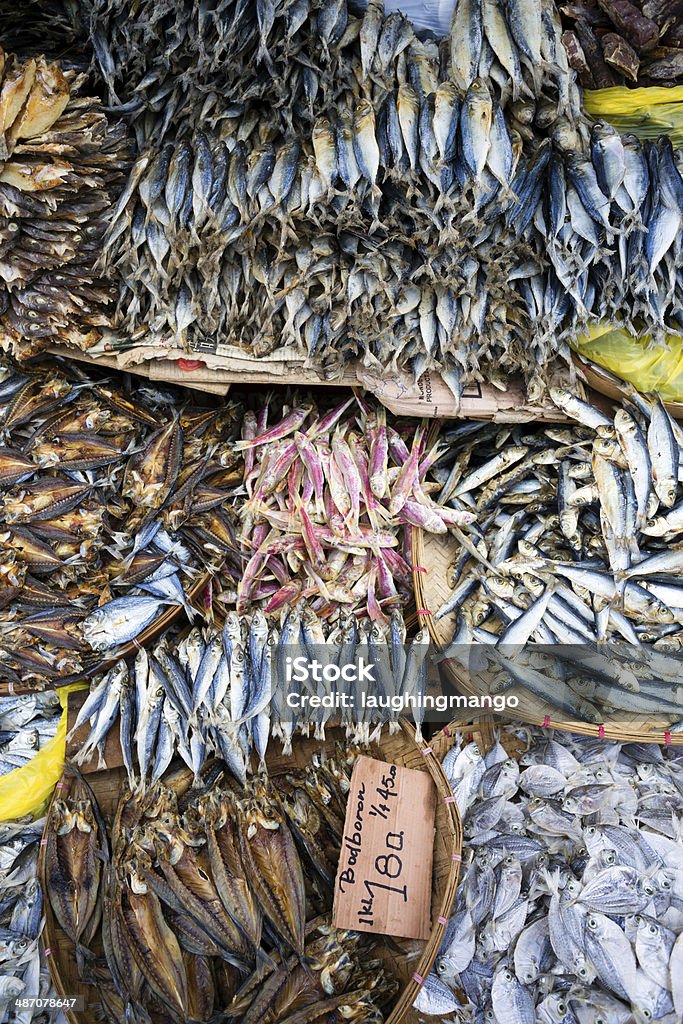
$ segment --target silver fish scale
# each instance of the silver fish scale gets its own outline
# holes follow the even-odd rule
[[[683,911],[668,882],[663,886],[652,865],[662,861],[682,865],[683,799],[676,785],[677,753],[664,747],[657,801],[670,807],[675,835],[640,820],[651,795],[627,744],[604,742],[599,745],[581,736],[532,728],[516,735],[526,737],[525,762],[534,764],[535,792],[543,791],[543,771],[548,772],[547,797],[531,796],[524,787],[524,772],[506,799],[524,813],[524,836],[498,828],[495,841],[474,849],[465,838],[463,850],[464,871],[457,890],[454,913],[418,1006],[424,1013],[440,1014],[442,988],[435,988],[432,978],[468,998],[457,1019],[465,1024],[478,1024],[481,1013],[496,1024],[531,1024],[535,1021],[594,1021],[600,1011],[609,1022],[653,1019],[672,1024],[680,1019],[682,993],[677,972],[682,960]],[[543,827],[543,817],[533,820],[530,807],[562,801],[573,790],[577,765],[585,778],[601,777],[601,784],[632,787],[637,799],[637,811],[603,826],[600,810],[569,819],[564,834],[559,834],[557,813],[550,831]],[[517,884],[507,893],[518,857],[513,852],[525,838],[537,844],[523,863],[528,886],[519,899]],[[474,800],[463,819],[465,837],[488,800],[480,777]],[[633,850],[641,844],[652,851],[652,860],[634,863]],[[561,768],[543,767],[549,738]],[[497,744],[516,733],[510,726],[497,733]],[[476,771],[476,762],[460,760],[463,773]],[[504,915],[496,916],[495,906],[508,907]],[[558,795],[558,773],[565,780]],[[452,751],[447,756],[450,767],[455,763]]]

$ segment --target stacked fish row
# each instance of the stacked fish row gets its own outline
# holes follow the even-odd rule
[[[200,350],[298,356],[335,372],[342,362],[359,358],[373,368],[411,367],[416,381],[428,367],[439,367],[457,397],[468,379],[523,368],[533,395],[543,390],[548,364],[589,317],[603,315],[603,279],[616,273],[613,237],[633,224],[605,225],[611,197],[601,193],[588,153],[588,135],[572,73],[568,70],[557,12],[523,1],[506,5],[468,1],[457,6],[450,40],[421,42],[401,15],[385,16],[380,4],[370,4],[362,18],[347,13],[345,3],[327,3],[311,14],[305,4],[267,5],[259,15],[239,7],[234,34],[224,28],[223,44],[232,47],[228,75],[241,66],[234,110],[207,88],[199,123],[167,114],[197,82],[188,68],[180,82],[159,83],[178,53],[158,59],[129,102],[142,106],[137,121],[139,156],[113,215],[101,265],[121,277],[119,323],[130,345],[169,342]],[[563,204],[562,223],[554,223],[553,254],[547,254],[545,192],[552,148],[571,181],[563,191],[564,173],[555,191]],[[159,88],[165,113],[149,114],[146,88]],[[131,45],[131,61],[144,70],[145,41]],[[145,131],[164,133],[173,124],[177,136],[151,143]],[[256,72],[245,63],[255,50],[263,60]],[[114,63],[98,53],[105,79]],[[126,18],[120,34],[138,31]],[[126,48],[122,40],[112,47],[116,56]],[[306,54],[305,74],[295,57]],[[285,81],[287,102],[278,94]]]
[[[385,723],[396,732],[399,712],[398,699],[426,692],[428,635],[421,631],[405,648],[406,630],[400,612],[394,610],[389,629],[346,613],[330,625],[320,620],[310,606],[299,605],[283,614],[279,628],[258,611],[250,618],[229,612],[222,630],[194,628],[180,640],[167,634],[148,652],[141,648],[130,668],[122,659],[107,674],[95,679],[67,738],[79,733],[80,748],[74,762],[83,766],[97,753],[99,769],[106,767],[105,747],[110,732],[116,728],[130,787],[144,789],[162,779],[173,758],[179,755],[198,780],[207,758],[214,756],[223,760],[234,778],[244,785],[255,753],[263,772],[269,736],[279,737],[285,754],[291,753],[295,729],[307,737],[312,726],[316,740],[324,740],[327,721],[340,718],[331,704],[332,686],[323,673],[331,666],[353,665],[361,654],[376,672],[372,696],[385,700],[363,703],[358,687],[341,679],[334,686],[337,695],[346,694],[341,720],[349,739],[367,743],[378,738]],[[287,674],[287,663],[300,656],[322,667],[317,681],[310,680],[302,686]],[[422,721],[419,709],[415,713],[418,727]],[[318,706],[310,704],[311,695],[318,700]]]
[[[674,1024],[683,1018],[683,854],[680,837],[682,806],[680,753],[653,745],[608,743],[531,730],[521,764],[505,752],[511,735],[505,733],[484,758],[476,744],[457,745],[442,762],[464,819],[466,866],[436,965],[415,1005],[424,1013],[472,1024],[484,1020],[502,1024],[587,1024],[654,1020]]]
[[[477,643],[494,691],[516,685],[578,719],[602,722],[605,710],[680,717],[680,663],[669,655],[680,651],[683,638],[683,589],[680,585],[683,494],[679,474],[683,434],[658,399],[649,400],[633,392],[611,416],[559,388],[550,395],[576,425],[500,428],[470,422],[446,435],[452,451],[435,471],[443,485],[440,498],[453,507],[477,513],[469,538],[458,531],[462,547],[453,573],[454,594],[436,613],[436,618],[458,613],[451,650],[469,662],[470,644]]]
[[[430,497],[426,473],[440,453],[439,445],[427,449],[424,426],[408,421],[387,424],[385,409],[356,396],[327,411],[295,393],[293,404],[282,409],[281,417],[268,427],[270,404],[267,399],[257,414],[248,412],[243,419],[242,438],[235,446],[243,456],[246,499],[239,509],[241,549],[251,553],[237,588],[237,611],[260,606],[268,614],[300,599],[309,599],[313,610],[326,619],[341,606],[348,612],[364,611],[372,621],[388,622],[392,608],[405,606],[411,595],[410,527],[418,526],[430,532],[445,533],[448,525],[467,525],[474,516],[437,505]]]
[[[0,386],[0,526],[2,541],[2,646],[3,679],[16,682],[43,681],[76,673],[93,661],[92,647],[100,651],[133,639],[166,606],[187,603],[184,590],[198,575],[198,565],[225,562],[225,579],[239,572],[229,511],[234,487],[240,483],[239,456],[211,457],[234,433],[235,408],[209,409],[185,406],[178,413],[175,396],[148,390],[132,399],[127,389],[87,377],[83,372],[46,365],[29,373],[5,363]]]
[[[564,22],[568,27],[563,37],[571,67],[576,70],[582,86],[589,89],[606,88],[633,83],[640,86],[673,86],[683,75],[683,29],[678,5],[667,0],[611,0],[581,0],[561,7]]]
[[[15,1009],[13,1005],[16,998],[29,997],[33,1000],[58,997],[52,987],[46,962],[41,954],[39,938],[43,925],[41,888],[36,878],[38,849],[45,822],[44,818],[33,821],[0,822],[0,976],[0,1022],[14,1024],[63,1024],[64,1018],[60,1010],[52,1010],[34,1007]]]
[[[55,736],[61,713],[61,706],[55,691],[27,695],[0,697],[0,776],[24,766]]]
[[[37,57],[24,62],[0,49],[0,337],[22,357],[57,341],[86,347],[99,338],[99,330],[110,323],[109,306],[113,297],[112,289],[95,270],[113,197],[120,192],[130,166],[130,149],[123,123],[109,124],[98,100],[79,94],[85,79]]]
[[[343,760],[321,759],[279,777],[277,788],[258,781],[241,797],[209,776],[199,791],[190,788],[191,773],[174,777],[147,793],[123,793],[108,835],[94,797],[80,778],[73,781],[66,796],[53,804],[46,851],[46,889],[59,925],[75,945],[83,979],[96,985],[106,1019],[116,1023],[162,1018],[173,1022],[239,1019],[245,1024],[323,1019],[330,1024],[381,1024],[384,1009],[396,988],[372,954],[372,941],[329,925],[335,869],[341,844],[352,754]],[[101,926],[105,957],[96,958],[89,948]],[[105,908],[100,922],[98,902]]]
[[[559,116],[578,114],[580,101],[560,40],[559,16],[553,7],[517,0],[504,5],[491,0],[469,0],[456,8],[449,38],[440,49],[417,38],[412,23],[400,12],[385,13],[383,0],[348,4],[345,0],[269,0],[256,7],[234,0],[219,0],[210,11],[199,10],[189,1],[157,4],[144,0],[132,12],[122,0],[83,0],[82,7],[98,65],[112,104],[120,103],[134,121],[139,137],[161,143],[174,131],[189,131],[198,110],[207,122],[257,122],[260,115],[268,116],[268,124],[284,134],[297,123],[312,125],[318,115],[334,112],[343,93],[369,95],[380,105],[398,85],[403,69],[408,68],[411,87],[422,95],[425,84],[442,65],[444,78],[450,68],[455,86],[464,92],[478,75],[489,79],[503,106],[521,97],[538,96],[545,104],[545,126]]]

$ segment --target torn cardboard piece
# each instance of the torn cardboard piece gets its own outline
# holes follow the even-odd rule
[[[431,903],[433,852],[436,805],[436,789],[428,773],[361,756],[355,762],[348,799],[344,833],[335,886],[333,921],[335,927],[405,938],[428,939],[431,933]]]

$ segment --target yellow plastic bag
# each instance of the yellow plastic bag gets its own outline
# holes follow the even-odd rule
[[[611,326],[596,326],[590,330],[588,335],[575,339],[574,348],[581,357],[607,369],[622,379],[632,383],[640,392],[658,392],[664,401],[679,403],[683,402],[683,340],[676,336],[668,337],[666,346],[653,345],[649,335],[635,336],[624,329]]]
[[[28,764],[9,773],[0,779],[0,821],[9,820],[27,816],[39,817],[44,810],[54,788],[62,773],[65,755],[68,693],[88,687],[86,683],[75,683],[58,689],[58,693],[62,711],[56,734],[36,755]]]
[[[656,87],[630,89],[623,87],[595,90],[585,90],[584,95],[584,109],[591,117],[606,120],[621,133],[633,133],[641,139],[655,139],[668,134],[675,146],[683,146],[683,85],[674,88]]]

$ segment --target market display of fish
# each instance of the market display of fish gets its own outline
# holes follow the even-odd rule
[[[16,769],[24,766],[55,736],[61,713],[60,701],[55,691],[13,696],[0,696],[0,776],[4,776]]]
[[[181,638],[166,633],[149,651],[142,648],[130,662],[120,660],[109,672],[93,680],[89,694],[75,718],[67,738],[82,736],[75,763],[84,766],[97,753],[99,769],[106,768],[105,745],[111,729],[117,731],[130,788],[145,790],[163,778],[174,757],[179,756],[198,779],[208,758],[221,758],[234,778],[244,785],[255,763],[262,772],[270,735],[282,741],[284,755],[291,754],[294,732],[324,740],[326,724],[332,720],[343,725],[351,743],[376,742],[385,724],[391,733],[398,730],[399,700],[426,690],[428,635],[422,631],[406,644],[406,628],[399,610],[393,612],[389,628],[346,613],[329,624],[318,618],[310,605],[283,611],[278,622],[259,611],[248,617],[229,612],[222,629],[195,627]],[[371,699],[363,701],[359,685],[347,682],[338,670],[361,659],[372,666],[376,681],[366,688]],[[286,669],[298,658],[322,666],[317,678],[302,684]],[[331,700],[333,690],[347,698],[335,704]]]
[[[114,1022],[164,1019],[176,1022],[220,1020],[278,1024],[320,1019],[332,1023],[380,1024],[398,985],[373,954],[374,938],[332,928],[329,918],[354,751],[348,750],[336,756],[317,756],[303,769],[292,768],[278,776],[277,786],[259,778],[238,792],[216,772],[209,772],[197,788],[191,788],[192,772],[177,773],[145,790],[123,792],[107,835],[102,834],[103,823],[91,791],[84,796],[81,781],[74,782],[65,798],[53,804],[46,857],[49,899],[61,926],[76,946],[83,979],[97,987],[105,1019]],[[104,955],[97,957],[88,947],[100,929]]]
[[[110,323],[111,286],[95,268],[113,199],[122,189],[130,164],[130,148],[124,123],[108,121],[99,100],[83,93],[86,77],[37,55],[24,61],[0,48],[0,340],[21,358],[58,342],[86,347],[99,339],[101,329]]]
[[[226,3],[201,14],[190,2],[154,9],[153,17],[176,41],[170,52],[155,48],[145,27],[152,11],[146,2],[121,20],[114,6],[90,1],[90,31],[110,99],[133,119],[139,155],[112,218],[100,263],[105,272],[121,279],[117,322],[123,346],[167,344],[198,350],[302,358],[334,375],[344,362],[359,359],[374,369],[409,367],[417,381],[428,368],[439,368],[457,398],[467,382],[522,369],[532,394],[542,394],[552,360],[590,316],[601,316],[602,280],[618,262],[611,242],[626,229],[607,224],[608,198],[600,192],[590,160],[588,123],[581,113],[580,94],[564,52],[558,11],[521,0],[505,5],[493,0],[458,4],[447,40],[420,40],[408,20],[373,0],[362,13],[343,2],[249,5]],[[562,166],[571,164],[572,184],[557,183],[566,219],[568,190],[573,215],[552,255],[547,252],[547,184],[551,151]]]
[[[641,87],[674,85],[683,75],[683,33],[680,6],[667,0],[580,0],[559,6],[563,23],[568,28],[562,37],[571,67],[577,72],[580,83],[584,88],[597,89],[626,85]]]
[[[0,822],[0,1023],[5,1024],[63,1024],[64,1018],[61,1010],[40,1007],[14,1008],[14,999],[24,996],[34,999],[57,998],[51,983],[46,960],[39,944],[39,937],[44,923],[42,890],[37,879],[37,861],[39,844],[45,823],[45,818]]]
[[[570,718],[600,723],[609,715],[645,713],[676,720],[681,717],[680,660],[671,656],[681,652],[683,639],[683,589],[680,585],[683,491],[678,473],[683,434],[658,398],[650,400],[633,392],[609,415],[565,390],[551,390],[553,401],[574,421],[571,425],[520,425],[502,428],[481,423],[465,423],[444,436],[451,449],[434,470],[443,487],[439,496],[447,506],[477,514],[468,536],[456,530],[461,546],[452,577],[453,594],[435,613],[436,620],[457,612],[450,654],[488,679],[494,693],[519,685],[540,702],[549,702]]]
[[[424,423],[388,420],[384,408],[361,397],[350,398],[328,410],[295,393],[295,400],[272,419],[269,399],[260,405],[258,413],[245,414],[241,439],[235,447],[243,454],[246,499],[239,509],[241,550],[251,553],[237,587],[237,612],[259,607],[267,614],[305,598],[322,619],[335,615],[340,606],[348,613],[366,613],[372,621],[388,625],[392,609],[405,607],[411,595],[410,527],[418,525],[428,532],[445,533],[448,524],[466,525],[475,517],[438,506],[431,498],[425,476],[440,453],[440,445],[427,448]]]
[[[476,743],[459,742],[442,761],[464,820],[464,872],[435,967],[414,1005],[423,1014],[470,1024],[486,1020],[498,1024],[584,1024],[653,1021],[674,1024],[683,1018],[683,912],[680,901],[683,876],[681,751],[645,743],[610,743],[564,733],[523,730],[527,748],[519,761],[507,755],[506,744],[514,730],[506,729],[485,757]]]
[[[201,576],[201,570],[222,565],[225,587],[240,574],[230,510],[242,477],[241,457],[224,448],[239,435],[236,405],[206,408],[177,402],[174,394],[149,389],[133,395],[130,386],[90,376],[65,364],[46,363],[28,370],[6,362],[0,370],[0,540],[2,547],[0,614],[3,681],[41,683],[75,674],[96,663],[101,654],[136,638],[165,608],[183,605],[190,614],[186,592]]]

